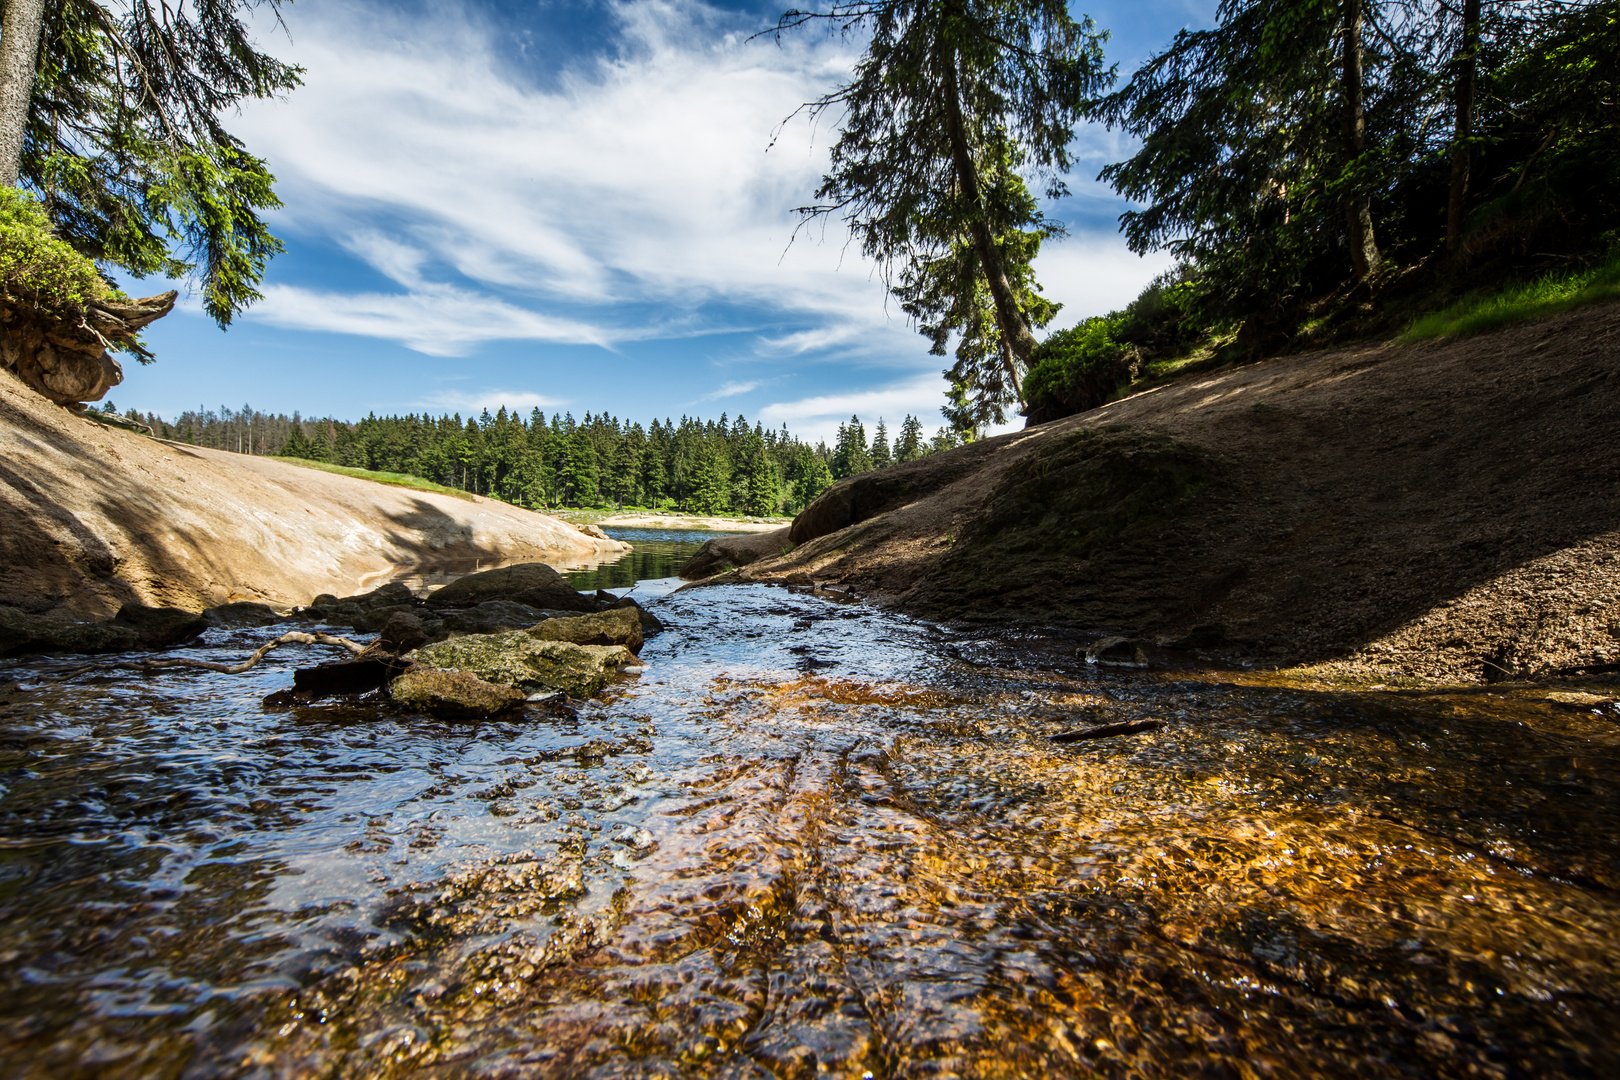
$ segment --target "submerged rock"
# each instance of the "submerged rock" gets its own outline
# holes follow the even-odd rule
[[[587,615],[552,619],[530,626],[528,633],[539,640],[569,642],[580,645],[622,646],[634,653],[639,653],[643,643],[642,625],[639,608],[624,607]]]
[[[398,704],[443,718],[487,718],[521,707],[526,699],[525,693],[515,687],[488,682],[467,671],[431,670],[413,670],[394,679],[389,684],[389,693]]]
[[[599,609],[597,601],[578,592],[553,568],[543,562],[517,564],[469,575],[450,583],[427,597],[427,604],[434,608],[465,608],[496,600],[514,601],[534,608],[589,612]]]
[[[471,673],[483,680],[528,691],[539,689],[560,690],[579,698],[598,693],[620,666],[634,662],[634,655],[622,646],[579,645],[570,642],[541,640],[525,630],[489,635],[469,635],[421,647],[415,655],[416,670],[457,670]]]
[[[1083,650],[1086,663],[1109,667],[1132,668],[1146,668],[1148,664],[1143,642],[1137,639],[1120,636],[1110,636],[1102,639]]]
[[[136,627],[114,621],[91,623],[64,623],[45,616],[27,613],[15,608],[0,607],[0,654],[28,651],[80,653],[96,653],[128,651],[142,647],[140,634]]]

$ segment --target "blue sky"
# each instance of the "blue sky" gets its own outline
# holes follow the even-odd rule
[[[626,0],[431,3],[300,0],[286,10],[287,34],[265,26],[260,43],[307,68],[306,85],[282,101],[252,103],[227,125],[272,166],[285,207],[271,218],[288,251],[272,262],[260,302],[223,333],[202,315],[194,295],[146,334],[159,362],[126,368],[126,381],[110,395],[120,408],[172,414],[205,404],[335,416],[511,407],[610,413],[633,420],[738,412],[819,439],[854,411],[871,423],[915,412],[932,431],[943,399],[942,367],[836,228],[791,241],[797,206],[810,198],[835,133],[784,117],[846,76],[861,43],[804,31],[782,41],[748,38],[778,14],[777,4]],[[1129,254],[1116,230],[1122,203],[1092,177],[1131,149],[1107,131],[1081,130],[1071,196],[1052,209],[1072,233],[1043,252],[1037,270],[1048,295],[1064,304],[1058,327],[1125,304],[1169,260]],[[1114,0],[1080,7],[1113,33],[1108,55],[1126,73],[1184,27],[1208,25],[1214,0]]]

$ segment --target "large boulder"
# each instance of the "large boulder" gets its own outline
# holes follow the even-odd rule
[[[697,580],[734,568],[779,555],[793,546],[791,526],[767,532],[718,537],[707,541],[679,571],[679,576],[689,580]]]
[[[262,603],[247,601],[229,603],[208,609],[203,614],[211,625],[234,629],[266,626],[285,621],[287,617],[270,606]]]
[[[413,670],[394,679],[389,685],[389,693],[398,704],[442,718],[487,718],[521,707],[527,697],[523,691],[514,687],[488,682],[467,671]]]
[[[625,596],[618,599],[611,607],[617,609],[628,608],[636,611],[640,619],[643,637],[647,638],[662,632],[665,628],[661,620],[641,606],[636,600],[629,596]]]
[[[536,608],[586,612],[598,610],[597,602],[574,589],[555,569],[542,562],[516,564],[469,575],[442,587],[427,598],[428,606],[436,608],[467,608],[492,600],[509,600]]]
[[[196,638],[209,628],[210,622],[204,615],[176,608],[154,608],[135,603],[125,603],[112,621],[132,628],[138,633],[139,647],[153,649],[175,645]]]
[[[15,608],[0,606],[0,654],[28,651],[78,653],[95,653],[128,651],[141,647],[141,635],[135,627],[113,621],[93,623],[64,623],[45,616],[27,613]]]
[[[575,697],[587,697],[600,691],[618,667],[632,662],[635,656],[623,646],[578,645],[570,642],[541,640],[525,630],[497,634],[464,636],[420,647],[415,655],[415,671],[453,670],[469,672],[486,681],[529,691],[559,690]]]
[[[547,617],[543,610],[509,600],[491,600],[466,609],[444,611],[442,621],[444,630],[469,634],[485,634],[529,628]]]

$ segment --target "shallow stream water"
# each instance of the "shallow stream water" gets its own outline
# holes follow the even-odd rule
[[[642,583],[635,593],[670,626],[643,649],[648,671],[619,681],[603,701],[478,724],[441,722],[365,702],[267,712],[259,702],[321,651],[286,648],[246,675],[88,673],[52,682],[68,661],[34,658],[0,666],[0,1068],[14,1077],[457,1077],[1620,1076],[1620,717],[1556,706],[1525,691],[1347,692],[1241,672],[1088,670],[1061,635],[984,635],[911,621],[836,595],[734,585],[669,593],[669,581]],[[238,658],[278,629],[211,633],[192,655]],[[1053,743],[1050,736],[1143,719],[1160,726],[1113,737]]]

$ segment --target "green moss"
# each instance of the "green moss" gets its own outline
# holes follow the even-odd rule
[[[1620,254],[1591,269],[1546,274],[1526,284],[1490,295],[1469,297],[1440,311],[1420,317],[1405,331],[1401,340],[1409,342],[1441,336],[1465,336],[1533,318],[1554,314],[1620,296]]]
[[[468,501],[473,501],[476,497],[464,491],[407,474],[382,472],[342,466],[300,458],[279,457],[274,459],[284,463],[317,470],[371,481],[392,486],[397,486],[453,496]]]
[[[103,280],[93,262],[56,237],[42,206],[25,192],[0,185],[0,289],[8,296],[22,298],[47,311],[79,311],[90,301],[114,296],[114,291]]]

